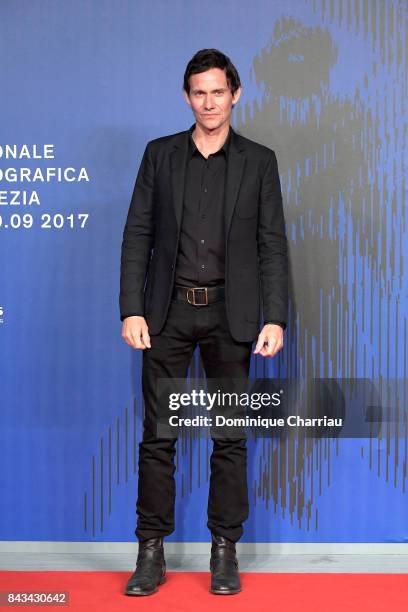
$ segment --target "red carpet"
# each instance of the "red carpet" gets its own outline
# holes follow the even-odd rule
[[[50,572],[2,571],[0,575],[0,591],[68,591],[70,596],[70,606],[12,606],[11,609],[54,610],[99,611],[142,610],[158,611],[167,610],[197,612],[212,610],[261,612],[265,611],[294,612],[375,612],[379,611],[396,612],[408,611],[408,580],[405,574],[300,574],[240,573],[243,591],[237,595],[225,596],[212,595],[208,591],[210,575],[206,573],[189,573],[169,572],[166,581],[155,594],[147,597],[124,596],[122,592],[130,573],[108,572]]]

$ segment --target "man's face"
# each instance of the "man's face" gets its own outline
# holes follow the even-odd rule
[[[225,71],[218,68],[212,68],[204,72],[197,74],[191,75],[189,80],[190,86],[190,95],[184,91],[184,95],[187,102],[191,107],[197,122],[205,131],[219,129],[224,123],[229,125],[230,120],[232,105],[238,101],[241,91],[241,87],[232,95],[227,82]]]

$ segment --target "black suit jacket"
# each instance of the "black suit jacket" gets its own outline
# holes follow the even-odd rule
[[[257,338],[262,320],[287,322],[288,296],[288,277],[287,244],[280,183],[277,162],[274,151],[235,132],[231,127],[231,138],[225,182],[225,200],[224,215],[226,242],[225,247],[225,279],[227,315],[232,337],[238,341],[251,341]],[[159,334],[166,320],[172,293],[183,205],[183,193],[188,145],[188,129],[175,134],[154,139],[147,143],[136,180],[123,234],[119,301],[121,320],[132,315],[141,315],[145,317],[151,335]]]

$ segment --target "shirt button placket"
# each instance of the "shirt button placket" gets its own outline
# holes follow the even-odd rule
[[[202,192],[200,200],[200,209],[203,210],[203,204],[204,202],[204,208],[207,204],[205,196],[208,190],[206,186],[208,182],[207,178],[209,166],[209,158],[207,158],[204,168],[202,186]],[[199,284],[202,284],[202,275],[205,270],[205,264],[203,263],[204,257],[204,246],[205,242],[203,238],[200,241],[201,246],[198,250],[199,254],[198,269],[198,274]],[[206,214],[201,212],[200,217],[200,229],[204,230],[203,226],[206,221]]]

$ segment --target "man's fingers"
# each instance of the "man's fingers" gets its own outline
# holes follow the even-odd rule
[[[265,339],[265,337],[263,333],[260,333],[258,339],[254,352],[254,354],[256,354],[262,351],[263,346]]]
[[[132,331],[129,331],[127,335],[125,337],[126,342],[133,348],[137,349],[141,349],[145,348],[141,340],[140,335],[138,335]]]
[[[270,357],[274,356],[272,354],[271,348],[268,346],[270,345],[267,345],[263,347],[260,353],[262,356],[266,357]]]
[[[150,348],[151,348],[150,337],[149,335],[147,326],[143,328],[142,329],[142,339],[145,347]]]
[[[259,354],[265,357],[274,357],[281,348],[283,348],[283,342],[280,341],[279,337],[272,336],[268,337],[267,335],[266,340],[268,344],[260,349]]]
[[[132,330],[128,330],[123,336],[124,339],[128,345],[135,349],[145,349],[146,347],[141,336],[141,330],[137,331],[139,332],[135,332]]]
[[[278,344],[278,338],[274,337],[270,337],[269,339],[268,337],[268,343],[266,347],[265,346],[266,352],[265,356],[269,356],[272,357],[276,353],[276,349]]]
[[[271,346],[273,347],[264,347],[266,348],[265,357],[273,357],[278,351],[278,349],[276,345]]]
[[[122,336],[128,345],[135,349],[139,349],[143,350],[147,348],[151,348],[150,336],[149,336],[147,323],[143,317],[139,316],[133,316],[126,319],[125,320],[122,331]]]
[[[283,348],[283,343],[279,338],[275,338],[268,347],[267,356],[273,357],[274,356]]]
[[[138,336],[132,336],[132,337],[134,341],[134,348],[139,349],[145,349],[146,347],[141,336],[140,335]]]

